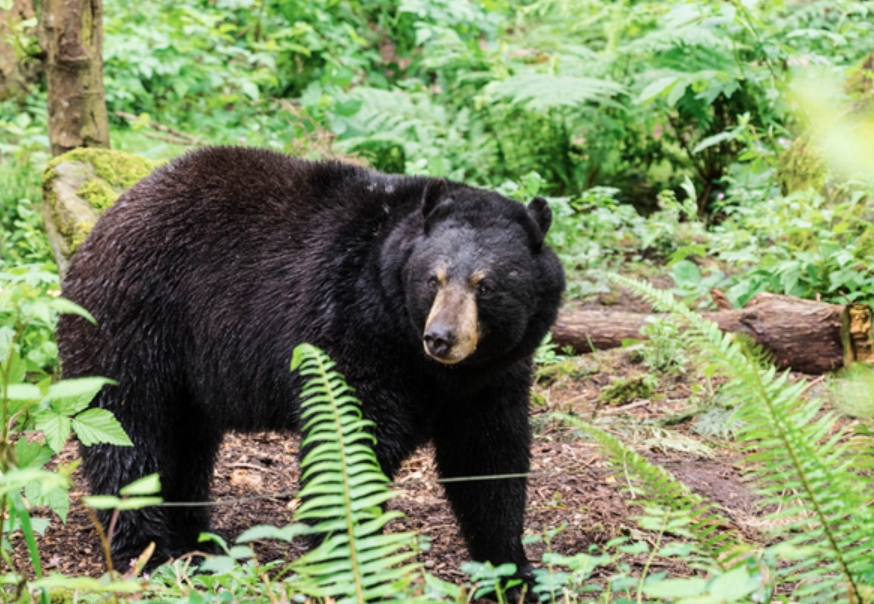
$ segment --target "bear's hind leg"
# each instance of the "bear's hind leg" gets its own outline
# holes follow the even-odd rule
[[[169,520],[166,508],[152,506],[136,510],[128,510],[117,513],[113,510],[98,510],[97,515],[110,541],[114,568],[124,573],[153,541],[156,547],[151,559],[163,561],[170,557]],[[87,475],[91,493],[117,495],[120,488],[145,476],[159,471],[158,455],[144,443],[135,443],[135,447],[120,447],[103,444],[82,448],[83,467]]]
[[[165,502],[182,504],[203,503],[203,505],[182,505],[166,507],[169,522],[170,554],[175,557],[197,550],[212,553],[218,553],[216,547],[209,543],[198,543],[200,533],[210,532],[210,521],[212,506],[207,503],[210,499],[210,490],[216,457],[224,435],[207,419],[188,415],[175,424],[176,428],[172,440],[171,459],[167,465],[168,470],[162,478],[163,483],[162,494]]]

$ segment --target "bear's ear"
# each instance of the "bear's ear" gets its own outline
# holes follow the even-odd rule
[[[537,247],[543,244],[543,240],[551,225],[552,219],[552,212],[546,200],[541,197],[535,197],[527,206],[528,215],[539,229],[540,238],[536,243]]]
[[[428,180],[423,192],[422,203],[422,214],[426,220],[430,214],[438,204],[447,189],[447,181],[443,178]]]
[[[427,236],[429,230],[429,217],[433,211],[439,204],[447,190],[447,181],[443,178],[431,180],[427,183],[423,192],[422,205],[422,213],[424,220],[424,231]]]

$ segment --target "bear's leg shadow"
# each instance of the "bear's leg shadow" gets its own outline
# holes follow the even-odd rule
[[[531,439],[528,415],[528,387],[507,379],[503,384],[494,384],[471,400],[447,406],[436,428],[434,440],[438,470],[442,478],[489,476],[504,474],[523,474],[529,472]],[[477,561],[489,561],[496,566],[509,562],[516,565],[520,577],[529,571],[529,564],[521,542],[527,489],[527,478],[503,478],[496,479],[448,482],[443,485],[473,559]]]

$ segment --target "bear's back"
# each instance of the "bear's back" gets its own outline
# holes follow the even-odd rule
[[[75,254],[65,288],[74,289],[78,274],[107,274],[119,271],[140,272],[145,269],[174,272],[184,271],[186,266],[199,271],[217,263],[218,257],[231,264],[238,261],[248,265],[266,255],[282,259],[305,254],[326,244],[326,238],[336,235],[338,223],[355,224],[381,212],[380,201],[370,193],[378,182],[382,190],[389,189],[382,181],[410,182],[416,179],[383,175],[355,166],[335,161],[311,162],[267,150],[238,147],[212,147],[185,155],[160,168],[125,193],[99,220],[86,241]],[[408,206],[405,199],[396,197],[388,203]],[[397,207],[399,215],[409,210]]]
[[[101,217],[72,260],[63,288],[64,296],[86,308],[99,322],[93,328],[74,318],[61,320],[62,356],[69,375],[108,375],[118,380],[122,355],[112,348],[122,342],[137,342],[143,356],[156,349],[162,354],[203,361],[208,365],[191,371],[217,375],[226,363],[218,356],[241,357],[252,351],[246,341],[262,342],[260,353],[286,360],[292,341],[324,342],[333,331],[342,331],[347,318],[343,311],[359,274],[393,224],[419,205],[422,184],[416,178],[384,175],[340,162],[311,162],[260,149],[219,147],[197,151],[170,162],[130,189]],[[75,358],[86,350],[105,358]],[[253,366],[259,364],[255,357],[245,359]]]

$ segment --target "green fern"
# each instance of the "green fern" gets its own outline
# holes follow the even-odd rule
[[[732,524],[715,510],[716,505],[700,495],[693,493],[666,469],[650,462],[607,432],[573,416],[557,413],[557,417],[585,431],[599,444],[609,467],[616,472],[618,479],[624,484],[636,503],[644,505],[651,504],[670,510],[675,516],[688,518],[687,537],[695,542],[705,565],[725,571],[730,569],[739,557],[750,550],[750,546],[728,530],[721,530]]]
[[[874,520],[870,506],[870,480],[858,471],[868,466],[866,459],[847,442],[845,430],[832,430],[836,414],[823,412],[820,400],[801,400],[804,382],[790,383],[788,371],[779,374],[773,366],[763,366],[761,351],[744,346],[731,334],[723,334],[718,327],[677,301],[669,291],[659,290],[647,284],[613,274],[611,280],[637,293],[653,304],[680,317],[690,328],[687,334],[704,355],[730,378],[727,388],[738,400],[739,418],[747,423],[739,435],[749,463],[747,471],[757,479],[757,487],[764,496],[763,505],[774,504],[781,510],[770,516],[783,522],[778,531],[788,536],[787,545],[805,546],[805,556],[778,570],[779,579],[800,582],[793,595],[798,602],[863,602],[868,588],[863,583],[874,571],[871,536],[874,531]]]
[[[322,544],[292,563],[291,567],[299,576],[294,587],[310,596],[335,598],[337,603],[362,603],[377,600],[386,602],[410,600],[399,594],[418,565],[407,562],[417,553],[415,535],[410,533],[380,534],[381,530],[389,521],[403,515],[398,512],[384,512],[381,506],[394,495],[389,489],[389,481],[381,471],[372,447],[374,438],[365,431],[375,424],[362,418],[360,405],[328,356],[317,348],[304,344],[295,349],[291,367],[309,378],[301,394],[302,417],[304,438],[302,447],[309,448],[302,461],[302,503],[296,514],[296,520],[311,523],[314,531],[325,535]]]
[[[557,76],[540,73],[528,73],[513,76],[505,80],[488,84],[485,88],[486,93],[497,99],[507,99],[513,104],[520,104],[533,111],[544,110],[555,107],[581,105],[589,101],[596,101],[602,104],[619,106],[609,99],[625,91],[622,86],[610,80],[587,77],[567,76]]]

